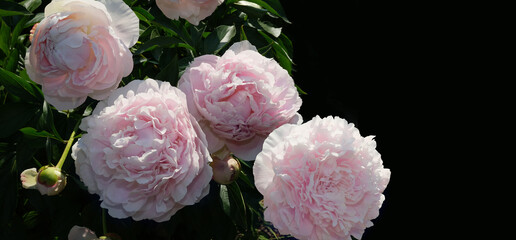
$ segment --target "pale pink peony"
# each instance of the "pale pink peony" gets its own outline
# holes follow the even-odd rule
[[[59,110],[72,109],[82,104],[88,96],[98,100],[106,99],[111,91],[117,88],[122,78],[130,74],[133,68],[132,54],[128,49],[135,44],[139,36],[139,20],[131,9],[121,0],[54,0],[45,7],[45,18],[32,30],[32,45],[27,49],[25,64],[29,77],[37,83],[42,85],[42,90],[47,101]]]
[[[302,103],[293,80],[286,71],[275,60],[266,58],[257,52],[256,48],[247,41],[243,41],[234,44],[220,57],[213,55],[206,55],[195,58],[182,76],[178,83],[178,87],[186,93],[189,110],[196,118],[206,134],[210,152],[214,153],[225,146],[239,158],[246,160],[254,160],[256,156],[261,150],[263,142],[270,132],[282,125],[288,123],[302,123],[301,115],[297,113]]]
[[[218,6],[224,2],[224,0],[155,0],[158,7],[168,18],[176,20],[180,17],[195,25],[198,25],[200,21],[211,15],[215,10]]]
[[[317,116],[310,121],[301,125],[285,125],[273,131],[265,141],[262,152],[257,156],[254,166],[255,187],[264,195],[265,210],[264,215],[266,221],[270,221],[282,234],[292,234],[295,238],[316,240],[343,239],[350,240],[351,236],[360,239],[365,229],[373,225],[371,221],[379,215],[379,210],[384,200],[383,191],[390,180],[390,169],[384,169],[380,154],[376,150],[376,144],[372,136],[363,138],[356,127],[343,119],[330,117],[322,119]]]
[[[212,177],[211,160],[205,136],[198,124],[188,111],[185,95],[178,89],[165,82],[148,79],[144,80],[134,80],[127,85],[114,91],[109,98],[98,103],[92,115],[83,119],[80,128],[86,132],[72,148],[72,156],[75,160],[76,172],[92,194],[98,194],[102,202],[101,207],[108,209],[110,215],[116,218],[131,217],[136,220],[151,219],[159,222],[168,220],[180,209],[187,205],[192,205],[208,194],[210,181]]]

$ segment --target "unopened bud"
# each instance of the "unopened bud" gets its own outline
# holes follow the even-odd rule
[[[66,185],[66,176],[62,173],[60,169],[50,166],[45,166],[36,171],[36,168],[32,168],[24,170],[20,175],[20,179],[22,183],[22,187],[26,189],[36,189],[43,195],[47,195],[51,196],[59,194],[63,190]]]
[[[213,170],[213,178],[217,183],[225,185],[234,182],[239,176],[241,167],[239,161],[234,158],[229,154],[222,160],[216,156],[213,156],[213,160],[210,164]]]
[[[61,177],[62,175],[60,170],[54,167],[47,166],[43,166],[39,171],[37,179],[38,183],[48,187],[51,187],[55,185]]]
[[[37,183],[36,187],[40,192],[42,194],[46,194],[50,196],[57,195],[63,190],[66,185],[66,177],[61,171],[61,170],[55,167],[48,166],[44,166],[39,170],[37,178]]]

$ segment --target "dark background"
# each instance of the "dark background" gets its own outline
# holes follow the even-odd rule
[[[362,136],[375,135],[378,150],[382,156],[385,167],[391,170],[391,180],[384,193],[386,199],[380,211],[380,216],[373,221],[374,225],[366,230],[362,240],[389,239],[421,239],[423,233],[418,230],[426,216],[429,208],[414,205],[419,201],[418,188],[410,187],[418,184],[416,167],[419,159],[411,154],[418,151],[421,146],[413,145],[421,136],[424,126],[418,126],[420,116],[418,109],[428,107],[424,103],[413,101],[423,93],[422,88],[413,88],[414,83],[406,80],[419,81],[425,78],[424,74],[411,77],[415,65],[407,48],[411,48],[406,42],[411,41],[410,29],[403,29],[392,3],[385,3],[355,0],[347,1],[297,1],[288,0],[282,1],[287,17],[293,23],[282,30],[292,39],[294,50],[294,80],[308,95],[302,95],[303,103],[300,111],[306,122],[316,115],[323,117],[332,115],[341,117],[356,125]]]

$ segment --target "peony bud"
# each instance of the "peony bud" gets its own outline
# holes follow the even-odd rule
[[[221,160],[218,156],[213,156],[213,160],[210,164],[213,170],[213,178],[217,183],[225,185],[230,184],[236,180],[239,176],[240,172],[240,165],[239,161],[234,158],[230,154]]]
[[[20,179],[22,183],[22,187],[26,189],[37,189],[43,195],[47,195],[51,196],[59,194],[63,190],[66,185],[66,177],[59,168],[48,166],[41,167],[38,173],[35,168],[31,168],[23,171],[20,176]]]
[[[55,185],[59,180],[61,176],[62,175],[60,170],[54,167],[47,166],[43,166],[39,171],[37,178],[38,183],[48,187],[51,187]]]

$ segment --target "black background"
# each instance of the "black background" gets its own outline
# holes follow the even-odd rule
[[[425,126],[418,126],[421,117],[419,109],[429,107],[423,103],[416,100],[423,92],[422,88],[414,88],[413,81],[425,79],[424,75],[411,76],[416,65],[410,57],[409,45],[404,44],[410,36],[400,25],[399,18],[392,3],[384,3],[354,0],[348,1],[297,1],[288,0],[282,1],[287,17],[292,23],[282,30],[292,39],[294,50],[294,80],[308,95],[302,95],[303,104],[300,111],[305,122],[317,115],[321,117],[338,116],[355,124],[362,136],[375,135],[378,150],[382,156],[385,167],[391,170],[391,180],[384,193],[386,199],[380,211],[380,216],[373,221],[374,225],[366,230],[362,240],[389,239],[421,239],[423,232],[419,232],[418,227],[427,216],[426,209],[422,206],[414,206],[420,197],[413,186],[418,185],[417,175],[418,157],[412,153],[419,152],[420,145],[412,144],[422,137]]]

